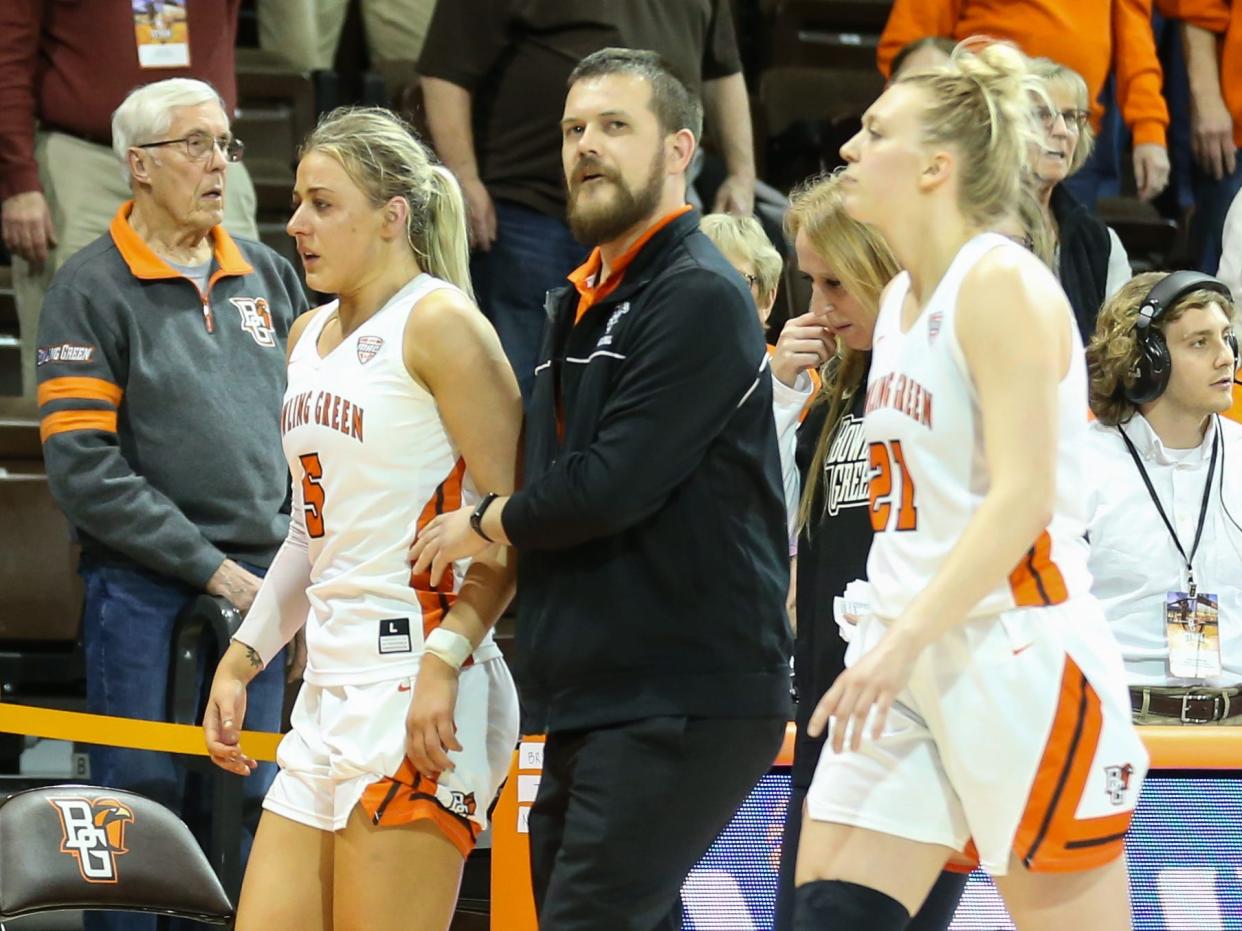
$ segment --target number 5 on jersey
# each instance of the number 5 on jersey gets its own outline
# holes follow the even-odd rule
[[[299,456],[304,472],[302,487],[305,505],[305,521],[308,534],[310,538],[321,538],[325,532],[323,509],[325,502],[325,492],[320,481],[323,475],[321,462],[317,451]]]
[[[873,531],[877,533],[889,531],[911,531],[917,529],[918,515],[915,499],[916,490],[905,461],[900,440],[888,442],[872,442],[869,447],[870,467],[870,515]],[[894,489],[894,463],[900,473],[900,488]]]

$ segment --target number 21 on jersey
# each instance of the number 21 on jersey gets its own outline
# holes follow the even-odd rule
[[[869,445],[870,474],[870,515],[873,531],[877,533],[889,531],[911,531],[917,529],[918,517],[915,486],[906,464],[900,440],[873,442]],[[900,474],[896,481],[899,487],[895,487],[895,472]]]

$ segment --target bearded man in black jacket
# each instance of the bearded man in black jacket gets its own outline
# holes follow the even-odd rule
[[[701,105],[653,52],[605,49],[583,59],[571,76],[561,129],[571,231],[594,251],[564,289],[548,294],[549,321],[525,428],[524,486],[510,498],[485,494],[477,507],[444,514],[425,529],[411,550],[416,570],[430,566],[434,578],[453,561],[497,544],[515,546],[519,558],[518,666],[528,733],[546,732],[543,776],[529,820],[534,890],[542,931],[603,928],[647,931],[680,928],[679,889],[684,879],[775,757],[789,716],[789,630],[783,604],[788,581],[788,545],[766,349],[745,282],[699,230],[699,215],[685,204],[686,175],[701,125]],[[445,742],[437,732],[425,736],[433,761]]]

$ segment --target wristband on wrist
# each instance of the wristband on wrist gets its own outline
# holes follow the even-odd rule
[[[474,532],[488,543],[495,543],[496,541],[489,537],[482,529],[482,520],[485,513],[488,508],[498,497],[497,493],[492,492],[485,495],[480,501],[474,510],[469,520],[470,526]]]
[[[458,671],[474,651],[468,638],[454,631],[441,627],[437,627],[428,634],[424,641],[424,652],[435,656],[454,669]]]

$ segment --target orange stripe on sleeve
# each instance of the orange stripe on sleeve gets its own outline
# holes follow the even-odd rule
[[[118,416],[116,411],[81,410],[71,410],[54,412],[43,417],[40,426],[41,442],[45,443],[52,437],[61,433],[82,430],[99,430],[116,434]]]
[[[100,378],[78,376],[67,376],[49,379],[38,386],[37,401],[39,405],[62,399],[85,400],[102,400],[118,407],[123,396],[123,389],[117,385]]]
[[[1046,529],[1008,577],[1010,588],[1016,606],[1046,606],[1064,603],[1068,598],[1068,592],[1061,572],[1051,557],[1051,539]]]

